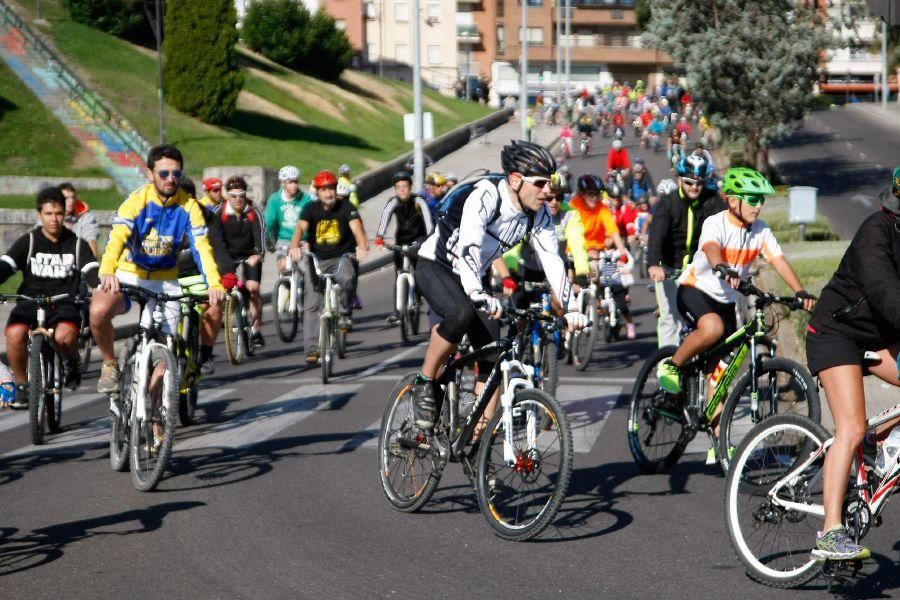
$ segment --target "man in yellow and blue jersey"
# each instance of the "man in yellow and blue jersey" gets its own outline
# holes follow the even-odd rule
[[[173,145],[163,144],[150,149],[147,160],[147,173],[152,182],[134,191],[119,208],[103,254],[99,272],[100,286],[94,293],[90,308],[91,331],[104,360],[97,392],[108,393],[117,390],[119,375],[114,353],[114,334],[112,319],[128,311],[131,304],[129,299],[120,292],[120,283],[137,286],[156,293],[179,294],[177,261],[179,244],[184,236],[188,237],[192,253],[209,290],[210,306],[216,306],[224,299],[224,292],[207,233],[207,226],[201,206],[179,186],[183,174],[183,156]],[[161,329],[165,335],[176,330],[180,307],[177,301],[165,305],[165,319]],[[148,322],[154,305],[149,302],[141,322]]]

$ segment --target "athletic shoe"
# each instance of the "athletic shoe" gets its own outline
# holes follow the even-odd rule
[[[877,447],[875,467],[875,472],[879,477],[883,477],[887,472],[892,470],[898,459],[898,453],[900,453],[900,428],[895,428],[883,443]]]
[[[352,308],[355,310],[361,310],[363,307],[359,298],[358,295],[354,295],[352,302]]]
[[[351,317],[347,315],[341,315],[338,320],[338,326],[341,331],[345,333],[351,331],[353,323]]]
[[[386,318],[386,322],[390,324],[396,324],[399,320],[399,314],[396,312],[391,312]]]
[[[77,390],[81,383],[81,362],[80,357],[71,358],[67,358],[63,360],[64,376],[64,386],[71,391]]]
[[[636,339],[636,332],[634,323],[626,323],[626,335],[627,339],[632,340]]]
[[[261,332],[257,331],[252,334],[252,343],[254,347],[260,347],[260,348],[265,346],[265,341]]]
[[[665,391],[671,394],[677,394],[681,392],[680,369],[671,363],[670,358],[659,364],[657,371],[657,375],[660,387]]]
[[[212,375],[215,371],[214,362],[211,357],[204,362],[200,366],[200,373],[203,375]]]
[[[871,553],[869,549],[856,543],[851,539],[843,526],[837,526],[826,531],[817,533],[816,546],[812,551],[813,557],[829,560],[856,560],[867,559],[871,557]]]
[[[413,402],[413,416],[416,425],[424,430],[428,430],[434,427],[436,404],[434,397],[434,388],[432,380],[426,380],[421,383],[414,383],[412,390],[414,395]]]
[[[17,386],[16,395],[15,400],[9,404],[10,408],[17,410],[21,410],[28,409],[29,405],[29,388],[27,384],[22,384]]]
[[[101,374],[97,386],[98,393],[107,394],[118,391],[120,376],[121,376],[117,364],[114,362],[104,363],[101,369]]]
[[[306,354],[306,361],[308,365],[312,367],[317,366],[319,361],[319,354],[317,351],[313,351]]]
[[[714,447],[710,447],[707,452],[705,464],[708,465],[714,465],[718,463],[717,452]]]

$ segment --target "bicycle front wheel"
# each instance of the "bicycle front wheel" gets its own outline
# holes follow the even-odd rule
[[[296,298],[291,297],[291,283],[288,278],[282,277],[277,280],[273,291],[272,300],[274,312],[274,319],[276,330],[280,339],[286,343],[292,342],[295,338],[298,326],[300,308],[296,302]]]
[[[29,359],[28,366],[29,416],[32,444],[37,445],[43,444],[46,427],[46,406],[45,397],[47,386],[46,376],[48,371],[44,356],[46,342],[43,334],[35,334],[30,337],[28,353]]]
[[[378,451],[380,479],[385,497],[394,509],[404,512],[415,512],[427,503],[436,489],[441,476],[433,450],[420,448],[410,443],[415,432],[412,413],[413,394],[412,385],[415,375],[409,374],[400,380],[392,391],[383,415],[380,427]]]
[[[800,364],[786,358],[762,359],[757,370],[756,382],[758,410],[755,415],[752,410],[752,384],[750,370],[746,371],[738,380],[728,397],[721,413],[718,454],[723,471],[728,472],[730,456],[749,430],[763,419],[773,414],[796,414],[807,417],[818,423],[821,418],[821,407],[816,385],[806,369]]]
[[[170,456],[176,428],[179,374],[174,357],[168,350],[154,345],[150,351],[150,372],[148,376],[148,387],[144,392],[142,401],[146,402],[145,416],[142,420],[135,409],[131,423],[131,464],[132,480],[135,488],[141,491],[151,491],[157,486],[163,475]]]
[[[245,354],[243,346],[244,336],[244,327],[242,309],[242,299],[239,294],[232,293],[226,297],[223,327],[225,335],[225,340],[226,354],[231,364],[236,365],[241,364],[245,358]]]
[[[109,451],[111,468],[115,471],[121,472],[127,468],[129,456],[131,412],[133,400],[133,389],[132,385],[133,371],[133,362],[131,354],[134,349],[127,347],[121,350],[119,361],[121,376],[118,395],[118,417],[114,412],[110,412],[111,425]]]
[[[789,588],[801,585],[816,577],[821,565],[811,557],[810,550],[814,546],[816,533],[823,526],[823,518],[812,513],[822,511],[823,466],[825,453],[821,453],[801,470],[797,472],[830,436],[821,425],[799,415],[787,414],[769,417],[748,432],[735,452],[726,481],[725,498],[725,518],[731,544],[752,579],[772,587]],[[798,503],[799,507],[785,507],[784,502]],[[774,495],[770,491],[784,483]]]
[[[674,345],[659,349],[647,359],[639,372],[631,395],[627,433],[630,451],[636,463],[646,473],[660,473],[668,471],[680,458],[686,446],[685,433],[686,423],[683,411],[686,399],[683,391],[677,395],[668,394],[659,385],[657,378],[657,369],[659,364],[673,355],[677,349]]]
[[[319,341],[322,384],[327,384],[331,373],[331,363],[333,359],[332,350],[332,343],[330,338],[331,334],[331,326],[329,317],[320,317],[320,334]]]
[[[559,378],[558,344],[555,339],[551,338],[545,339],[542,345],[541,366],[541,383],[540,388],[555,399]]]
[[[591,358],[594,349],[595,341],[599,334],[600,325],[598,316],[596,310],[593,310],[594,302],[593,297],[591,297],[589,307],[587,314],[591,315],[591,326],[575,333],[572,340],[573,348],[572,355],[574,364],[579,372],[586,370]]]
[[[81,360],[80,371],[82,374],[86,374],[89,369],[91,361],[93,343],[93,339],[89,329],[85,332],[83,331],[80,336],[79,345],[79,351]]]
[[[61,355],[47,347],[45,359],[45,368],[47,369],[49,385],[45,385],[45,395],[47,422],[47,428],[50,433],[58,433],[61,429],[64,374]]]
[[[481,438],[478,456],[476,490],[481,511],[496,534],[501,538],[513,541],[525,541],[541,533],[554,519],[565,497],[572,473],[573,445],[571,430],[566,414],[557,400],[545,392],[535,389],[526,389],[515,394],[509,420],[504,418],[504,410],[498,410],[491,419]],[[506,451],[507,433],[511,446],[511,457]]]
[[[399,306],[394,308],[398,309],[399,327],[401,335],[401,340],[405,343],[409,341],[411,335],[410,330],[411,325],[407,308],[408,282],[403,278],[398,280],[396,287],[396,293]]]

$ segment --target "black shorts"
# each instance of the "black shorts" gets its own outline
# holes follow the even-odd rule
[[[78,305],[70,302],[62,302],[48,308],[45,321],[45,327],[54,327],[60,323],[69,322],[76,330],[80,330],[82,322],[82,313]],[[37,308],[35,304],[30,302],[20,302],[11,311],[7,323],[7,328],[14,325],[24,325],[31,329],[37,326]]]
[[[254,281],[258,283],[261,282],[263,261],[261,259],[256,265],[252,267],[245,263],[242,265],[243,269],[243,276],[245,281]]]
[[[704,314],[714,313],[720,316],[725,327],[724,338],[737,331],[737,323],[734,303],[721,303],[693,287],[685,285],[680,285],[677,290],[676,303],[679,312],[692,329],[696,329],[699,320]]]
[[[423,258],[417,262],[416,282],[422,294],[428,302],[431,309],[442,319],[438,325],[438,333],[448,342],[459,343],[464,335],[468,335],[470,342],[475,350],[500,338],[500,321],[490,319],[484,312],[476,310],[463,288],[459,278],[449,268]]]
[[[806,339],[806,353],[809,372],[814,376],[825,369],[845,365],[855,365],[864,366],[863,359],[865,348],[852,339],[844,335],[830,332],[808,331]]]

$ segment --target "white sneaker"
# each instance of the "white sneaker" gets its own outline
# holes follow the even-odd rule
[[[877,449],[875,472],[879,477],[883,477],[886,473],[891,471],[897,462],[900,451],[900,427],[895,427],[887,438]]]

